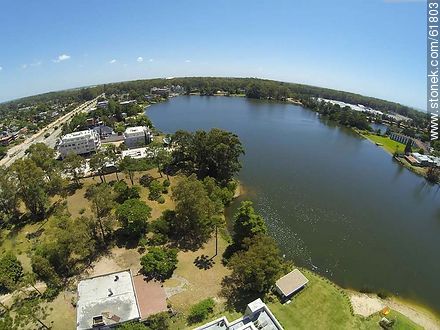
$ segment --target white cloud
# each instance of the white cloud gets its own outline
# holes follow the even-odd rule
[[[115,59],[113,59],[108,62],[111,64],[113,64],[117,62],[117,60]]]
[[[151,58],[150,57],[149,62],[153,62],[154,60],[155,59]]]
[[[36,66],[40,66],[42,63],[42,61],[36,61],[32,63],[29,65],[35,67]]]
[[[58,63],[62,61],[63,61],[67,60],[71,58],[71,56],[66,54],[61,54],[63,55],[59,55],[57,59],[53,60],[53,62]]]
[[[137,60],[137,62],[140,62],[138,63],[143,62],[143,57],[138,57]]]
[[[26,69],[27,68],[27,64],[22,64],[21,67],[22,69]]]
[[[185,60],[186,63],[190,63],[192,61],[188,59]]]
[[[2,65],[1,67],[0,65],[0,71],[4,70],[3,69]]]

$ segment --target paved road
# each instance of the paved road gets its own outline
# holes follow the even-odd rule
[[[61,133],[61,126],[66,122],[74,115],[81,112],[88,111],[96,104],[97,100],[101,95],[96,98],[90,101],[85,102],[70,112],[64,115],[27,139],[20,144],[11,148],[8,152],[7,156],[0,160],[0,166],[8,167],[16,160],[23,157],[25,155],[25,151],[29,148],[29,146],[35,143],[42,142],[46,144],[51,147],[55,147],[56,142]],[[44,136],[47,132],[50,133],[50,136],[46,138]],[[59,127],[55,130],[55,126]]]

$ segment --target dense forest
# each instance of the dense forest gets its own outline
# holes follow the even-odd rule
[[[204,95],[211,95],[220,90],[230,94],[246,94],[247,97],[254,98],[282,100],[291,97],[300,100],[308,100],[312,97],[326,98],[354,104],[361,104],[385,112],[394,112],[408,117],[414,120],[415,126],[424,127],[427,122],[427,115],[407,106],[392,102],[348,92],[300,84],[253,78],[192,77],[184,77],[168,79],[161,78],[131,81],[99,85],[91,87],[54,92],[28,97],[0,104],[0,115],[4,115],[6,111],[35,104],[47,102],[57,99],[61,103],[77,102],[89,100],[104,92],[108,95],[124,93],[135,99],[143,99],[144,95],[149,94],[151,88],[175,85],[181,85],[187,93],[198,92]]]

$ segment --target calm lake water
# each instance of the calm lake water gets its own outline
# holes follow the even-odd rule
[[[440,194],[439,187],[430,185],[422,178],[399,166],[386,152],[347,129],[321,119],[313,112],[299,106],[250,100],[244,98],[181,96],[148,108],[147,113],[158,129],[170,133],[180,129],[189,130],[221,128],[238,134],[246,150],[239,178],[247,189],[244,199],[252,199],[256,208],[265,218],[271,234],[276,238],[285,254],[297,264],[316,271],[344,287],[358,289],[368,288],[375,291],[383,290],[428,306],[439,314],[440,310]],[[228,212],[232,214],[239,201]]]

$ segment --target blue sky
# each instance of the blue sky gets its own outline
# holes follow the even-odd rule
[[[350,91],[395,101],[419,108],[426,108],[426,81],[425,2],[414,0],[270,0],[166,1],[108,0],[42,1],[0,0],[0,101],[43,92],[100,83],[145,78],[176,76],[220,76],[259,77],[321,86]]]

